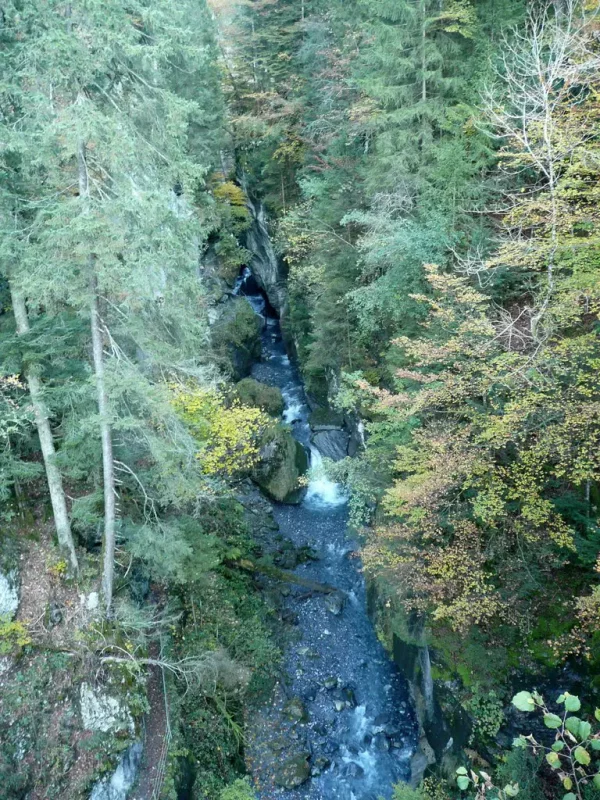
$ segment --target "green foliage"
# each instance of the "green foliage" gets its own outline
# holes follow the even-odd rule
[[[252,362],[260,356],[260,343],[261,319],[254,312],[247,300],[243,298],[237,298],[229,302],[224,312],[212,329],[211,338],[214,353],[221,367],[231,376],[237,379],[242,378],[249,373]]]
[[[482,691],[480,686],[473,687],[472,694],[461,704],[473,716],[473,728],[470,741],[474,742],[493,741],[504,721],[503,704],[495,691]]]
[[[498,772],[498,781],[510,779],[503,789],[498,789],[487,773],[468,772],[464,766],[457,769],[457,784],[462,791],[472,787],[479,790],[478,797],[486,797],[488,792],[495,792],[500,800],[515,796],[540,797],[545,796],[536,778],[542,758],[554,773],[556,782],[560,783],[565,798],[583,798],[588,795],[586,786],[600,788],[600,730],[595,728],[595,721],[600,721],[600,709],[596,709],[593,723],[574,715],[582,708],[580,698],[566,692],[557,697],[556,704],[561,715],[551,712],[540,693],[523,690],[514,696],[511,703],[520,711],[526,713],[537,712],[541,714],[545,726],[554,732],[554,741],[550,745],[550,738],[541,743],[532,735],[521,735],[513,741],[514,753]]]
[[[32,643],[32,641],[26,626],[21,622],[12,620],[4,616],[0,616],[0,655],[14,655],[19,653],[22,648]]]
[[[115,742],[114,734],[95,733],[87,757],[81,759],[76,779],[70,771],[83,754],[83,737],[77,723],[79,712],[75,695],[76,679],[79,675],[73,658],[61,653],[36,653],[4,677],[0,707],[0,725],[3,731],[3,741],[0,750],[0,780],[4,797],[8,800],[16,800],[33,791],[37,791],[50,800],[68,796],[76,800],[82,800],[89,795],[89,782],[104,768],[110,764],[110,756],[129,743],[127,739]],[[23,749],[32,757],[23,759]]]
[[[224,789],[219,796],[219,800],[255,800],[255,795],[247,779],[240,779]]]

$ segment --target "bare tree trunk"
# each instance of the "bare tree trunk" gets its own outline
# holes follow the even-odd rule
[[[116,498],[112,438],[104,371],[103,348],[103,339],[99,312],[96,275],[92,273],[90,280],[90,309],[94,370],[96,379],[98,408],[100,420],[103,468],[104,516],[104,547],[102,583],[107,617],[111,615],[114,576],[115,533],[116,529]]]
[[[102,325],[99,312],[97,276],[95,270],[95,257],[90,253],[89,265],[90,316],[94,370],[97,390],[97,400],[100,422],[103,468],[104,515],[103,564],[102,585],[107,618],[111,615],[114,577],[114,566],[116,523],[116,498],[112,435],[104,369]],[[80,196],[86,208],[89,204],[89,184],[84,141],[79,141],[77,153]]]
[[[65,494],[61,474],[56,464],[56,453],[50,424],[48,411],[43,399],[42,385],[35,367],[26,367],[25,375],[34,411],[36,425],[40,442],[59,545],[68,558],[71,570],[75,573],[79,570],[68,514]],[[25,301],[22,295],[14,288],[13,283],[9,282],[12,304],[18,335],[26,334],[30,329]]]

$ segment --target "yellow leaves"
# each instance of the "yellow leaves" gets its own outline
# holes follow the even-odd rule
[[[197,456],[205,473],[209,475],[225,475],[229,476],[249,471],[259,461],[260,439],[266,428],[272,424],[271,418],[260,409],[246,406],[235,400],[227,404],[224,398],[214,390],[190,385],[170,384],[171,402],[175,410],[184,422],[200,446]]]
[[[230,181],[226,181],[217,185],[213,191],[213,193],[216,199],[226,202],[231,205],[245,208],[247,200],[244,191],[237,185]]]

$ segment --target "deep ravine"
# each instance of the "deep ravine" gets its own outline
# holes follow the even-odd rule
[[[261,361],[253,367],[252,376],[263,383],[281,388],[285,402],[284,421],[292,426],[293,435],[311,451],[311,474],[306,496],[300,506],[276,505],[274,511],[280,534],[296,546],[313,548],[318,558],[296,566],[296,574],[313,581],[334,586],[338,592],[329,595],[310,593],[300,587],[291,588],[284,600],[285,612],[296,624],[297,640],[288,646],[284,656],[285,679],[278,685],[271,702],[249,717],[247,755],[260,800],[375,800],[392,797],[394,783],[410,779],[410,760],[416,745],[416,726],[407,687],[379,641],[367,613],[365,586],[356,544],[348,532],[346,500],[340,488],[322,473],[320,453],[310,445],[309,411],[300,375],[287,355],[277,318],[266,313],[266,304],[247,269],[236,290],[246,297],[258,314],[266,314]]]

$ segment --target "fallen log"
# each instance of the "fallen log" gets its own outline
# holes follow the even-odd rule
[[[245,559],[241,559],[234,561],[227,562],[229,566],[238,568],[248,572],[263,574],[271,578],[287,583],[297,585],[310,590],[312,592],[327,594],[335,593],[346,594],[335,587],[317,582],[311,580],[297,575],[289,571],[281,569],[271,565],[261,564]]]

